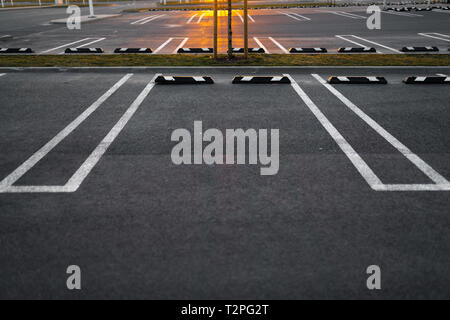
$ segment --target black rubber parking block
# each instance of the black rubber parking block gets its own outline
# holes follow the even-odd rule
[[[152,49],[150,48],[116,48],[114,51],[114,53],[152,53]]]
[[[332,76],[328,79],[328,83],[333,84],[387,84],[387,80],[383,77],[374,77],[368,76],[370,77],[356,76]]]
[[[291,53],[327,53],[327,49],[325,48],[290,48],[289,51]]]
[[[402,81],[406,84],[450,84],[450,77],[438,76],[410,76],[412,77],[407,77]]]
[[[212,78],[208,76],[170,76],[160,75],[155,79],[155,83],[158,84],[213,84],[214,82]]]
[[[290,84],[291,82],[289,78],[284,76],[237,76],[233,78],[232,83],[235,84]]]

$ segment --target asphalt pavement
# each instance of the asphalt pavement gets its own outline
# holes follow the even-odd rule
[[[381,30],[369,30],[366,25],[368,16],[365,6],[355,7],[302,8],[289,9],[249,10],[249,47],[264,47],[268,53],[286,53],[292,47],[324,47],[334,54],[339,47],[375,47],[379,53],[398,53],[401,48],[407,46],[438,46],[441,53],[448,53],[450,38],[449,10],[397,12],[390,11],[381,13]],[[30,47],[38,54],[62,54],[67,47],[99,47],[104,49],[105,53],[112,53],[117,47],[150,47],[156,53],[174,53],[178,47],[213,47],[213,11],[154,11],[135,13],[125,12],[118,17],[82,24],[80,30],[70,30],[64,25],[50,24],[51,20],[69,17],[62,8],[29,9],[28,10],[0,11],[0,47]],[[234,10],[233,18],[234,47],[243,47],[243,11]],[[226,53],[226,11],[219,11],[219,51]],[[97,14],[116,14],[134,6],[131,2],[112,6],[95,8]],[[87,15],[87,8],[82,8],[82,14]]]
[[[401,81],[407,76],[450,75],[450,68],[391,68],[139,68],[24,70],[0,69],[0,150],[0,298],[75,298],[223,299],[376,298],[448,298],[450,293],[449,258],[449,191],[435,180],[450,179],[449,91],[446,85],[407,85]],[[260,165],[174,165],[170,155],[176,143],[170,140],[173,130],[184,128],[193,133],[194,121],[202,121],[204,129],[279,129],[279,170],[277,175],[260,176]],[[152,80],[157,75],[212,76],[216,83],[209,85],[153,85]],[[330,76],[353,76],[385,76],[387,85],[327,85],[324,81]],[[236,75],[287,75],[292,84],[230,84]],[[66,267],[74,264],[82,268],[82,291],[66,290]],[[382,269],[382,291],[371,291],[366,288],[366,267],[375,264]],[[370,171],[386,189],[376,189]]]

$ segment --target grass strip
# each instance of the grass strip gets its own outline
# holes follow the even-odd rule
[[[110,67],[143,66],[450,66],[450,54],[330,54],[301,54],[297,55],[291,54],[251,54],[248,60],[244,60],[242,56],[236,55],[234,59],[228,60],[226,55],[220,55],[216,62],[211,55],[159,55],[123,54],[89,55],[8,55],[0,56],[0,67]]]

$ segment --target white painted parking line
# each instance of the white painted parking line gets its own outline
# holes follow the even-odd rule
[[[288,54],[289,52],[286,48],[281,45],[281,44],[271,37],[268,37],[268,39],[269,39],[278,47],[285,53]]]
[[[439,33],[430,33],[433,34],[444,37],[449,38],[450,38],[450,35]]]
[[[178,50],[184,46],[188,40],[190,38],[184,38],[183,40],[176,48],[173,52],[173,54],[176,54]]]
[[[70,47],[71,45],[82,42],[87,41],[94,38],[86,38],[73,42],[69,43],[53,48],[40,52],[42,54],[47,53],[58,50],[58,49]]]
[[[338,37],[345,40],[345,38],[341,38],[347,36],[355,38],[369,43],[375,45],[392,51],[396,53],[402,54],[404,53],[398,50],[387,46],[364,38],[354,35],[343,35]]]
[[[345,12],[339,11],[322,11],[325,12],[330,13],[341,16],[354,19],[367,19],[367,17],[358,15]]]
[[[236,12],[236,13],[240,19],[242,23],[244,23],[244,19],[243,18],[239,12]]]
[[[66,186],[12,186],[18,180],[32,168],[80,125],[108,99],[112,95],[126,82],[134,75],[132,74],[126,74],[95,102],[80,115],[40,149],[9,175],[0,182],[0,193],[9,192],[70,192]]]
[[[303,20],[298,17],[296,17],[290,14],[278,11],[278,13],[285,15],[289,17],[298,21],[302,21]]]
[[[352,37],[356,38],[361,40],[375,45],[392,51],[398,53],[404,53],[398,50],[387,46],[374,41],[369,40],[355,35],[352,35]]]
[[[80,48],[96,43],[104,40],[107,38],[99,38],[99,39],[86,43],[76,47],[76,48]]]
[[[0,73],[0,77],[5,76],[3,75],[7,75],[4,73]]]
[[[318,75],[316,73],[311,75],[334,95],[344,104],[389,143],[395,148],[406,158],[435,183],[436,184],[397,184],[393,185],[380,183],[370,184],[372,189],[380,191],[413,191],[450,190],[450,182],[441,175],[417,155],[382,127],[374,120],[365,113],[342,94]]]
[[[361,47],[366,47],[366,45],[360,43],[355,41],[351,40],[348,39],[343,36],[339,35],[334,36],[337,37],[341,39],[349,42]]]
[[[377,191],[450,191],[450,184],[384,184],[380,185],[376,185],[375,187]]]
[[[439,9],[436,9],[431,12],[438,13],[444,13],[449,14],[450,12],[450,11],[447,11]]]
[[[198,25],[202,20],[206,13],[202,13],[204,14],[201,14],[197,22]]]
[[[144,21],[140,23],[139,24],[139,25],[143,25],[147,23],[155,20],[164,16],[166,15],[164,14],[160,15],[159,15],[152,18]]]
[[[167,40],[156,49],[153,52],[153,54],[155,54],[162,50],[165,46],[173,40],[173,38],[170,38]]]
[[[134,24],[136,24],[140,22],[150,18],[154,16],[153,15],[149,17],[145,17],[136,21],[129,23],[133,25]]]
[[[190,17],[187,21],[186,24],[190,24],[194,18],[199,14],[197,13],[196,13]]]
[[[165,16],[165,14],[161,14],[163,15],[152,15],[138,20],[131,23],[129,23],[133,25],[136,24],[140,24],[138,25],[146,24],[146,23],[156,19],[160,17]]]
[[[411,17],[411,18],[416,17],[423,17],[423,15],[408,13],[404,12],[400,12],[384,11],[380,11],[387,14],[388,14],[400,16]]]
[[[294,15],[299,17],[305,20],[310,21],[311,19],[302,15],[301,15],[297,13],[291,13],[291,15]]]
[[[244,22],[244,21],[243,17],[240,13],[236,11],[236,13],[240,19],[243,24]],[[248,15],[247,16],[251,22],[255,22],[255,21],[252,16]]]
[[[329,134],[352,163],[367,183],[371,186],[382,184],[381,180],[378,178],[372,170],[347,141],[322,112],[310,98],[301,88],[295,80],[288,74],[283,75],[290,79],[292,87],[299,96]]]
[[[155,74],[154,76],[139,95],[130,106],[124,114],[101,142],[70,179],[66,185],[70,193],[71,192],[75,192],[79,187],[111,145],[133,116],[155,85],[155,78],[161,74]]]
[[[267,49],[257,37],[253,37],[253,38],[258,45],[259,47],[263,48],[266,54],[270,53]]]
[[[74,47],[76,48],[80,48],[85,47],[92,44],[105,40],[107,38],[101,38],[94,40],[90,42]],[[59,54],[63,54],[66,52],[62,52]]]
[[[440,40],[448,42],[450,42],[450,36],[438,33],[418,33],[418,35],[431,38]],[[446,37],[448,38],[443,38]]]

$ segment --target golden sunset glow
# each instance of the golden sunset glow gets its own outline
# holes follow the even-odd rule
[[[203,10],[205,11],[201,11],[202,16],[204,13],[204,17],[213,17],[214,15],[214,11],[212,10]],[[221,17],[227,17],[228,15],[228,11],[226,10],[218,10],[218,16]],[[243,15],[243,10],[232,10],[232,16],[236,16]]]

